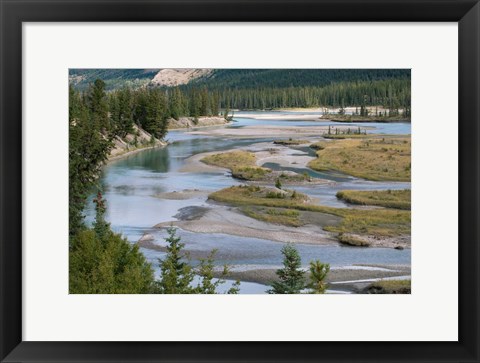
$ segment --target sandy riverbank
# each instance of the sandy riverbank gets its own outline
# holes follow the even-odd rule
[[[315,158],[300,150],[282,145],[275,144],[270,142],[261,142],[244,147],[243,147],[221,151],[223,153],[227,153],[236,150],[244,150],[254,153],[256,158],[256,163],[259,167],[268,162],[280,164],[282,166],[288,167],[305,168],[309,162]],[[211,172],[228,171],[228,169],[216,166],[208,165],[200,161],[204,158],[211,155],[221,153],[218,151],[213,152],[207,152],[194,155],[185,160],[185,164],[180,170],[180,172],[184,172],[207,173]],[[317,141],[318,139],[313,138],[308,140],[309,142],[301,146],[306,146]]]
[[[177,120],[173,119],[169,119],[169,125],[168,130],[181,130],[193,128],[203,128],[217,126],[222,126],[230,124],[231,122],[227,120],[223,117],[217,116],[208,116],[210,117],[204,116],[206,117],[198,117],[196,122],[194,117],[181,117]]]
[[[124,152],[109,156],[106,162],[107,163],[108,163],[125,158],[145,150],[153,149],[158,148],[162,148],[168,145],[168,144],[169,143],[160,141],[155,145],[151,145],[143,147],[139,147],[132,150],[129,150]]]
[[[321,119],[321,114],[305,114],[300,111],[294,114],[290,113],[281,113],[281,111],[277,113],[269,113],[271,114],[258,113],[238,114],[234,117],[252,119],[265,120],[300,121],[326,121]]]
[[[193,135],[202,135],[223,137],[246,138],[254,138],[277,137],[292,138],[296,139],[302,137],[319,137],[328,132],[328,125],[310,126],[299,127],[293,126],[261,125],[253,125],[239,128],[223,128],[205,131],[201,130],[188,132]],[[348,130],[352,126],[344,125],[335,127],[341,130]],[[362,126],[362,130],[368,128]]]
[[[180,191],[166,192],[155,194],[154,196],[161,199],[174,200],[185,200],[202,197],[207,197],[209,193],[208,191],[204,191],[196,189],[185,189]]]
[[[268,223],[251,218],[243,214],[236,208],[215,204],[215,207],[204,210],[200,213],[194,219],[183,216],[184,220],[171,221],[160,223],[154,226],[156,228],[167,228],[171,226],[177,227],[191,232],[202,233],[220,233],[244,237],[264,239],[285,243],[289,243],[324,244],[339,244],[330,234],[322,229],[323,226],[339,223],[340,218],[331,215],[318,213],[318,217],[315,224],[309,224],[299,227],[292,227]]]
[[[373,281],[380,279],[387,279],[397,277],[403,279],[411,274],[411,267],[407,265],[385,265],[379,267],[364,265],[353,265],[351,266],[333,266],[326,278],[326,282],[330,284],[330,289],[335,289],[353,291],[359,291],[368,285]],[[230,268],[229,279],[237,279],[243,281],[259,283],[269,285],[274,281],[278,280],[276,273],[277,268],[263,268],[243,269],[242,266],[234,266]]]

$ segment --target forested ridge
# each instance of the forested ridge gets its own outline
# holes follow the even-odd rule
[[[211,89],[218,89],[231,88],[238,89],[267,88],[312,87],[322,87],[334,83],[372,81],[390,79],[410,79],[410,70],[406,69],[216,69],[211,75],[193,80],[188,84],[195,85],[206,85]]]
[[[169,108],[171,117],[176,118],[183,116],[197,117],[217,114],[220,109],[238,109],[243,110],[324,107],[342,108],[350,106],[358,107],[381,106],[389,111],[387,116],[396,116],[400,114],[405,117],[410,117],[411,91],[410,70],[402,69],[379,69],[375,70],[361,69],[311,69],[275,70],[236,69],[232,70],[218,69],[206,76],[194,79],[187,84],[174,87],[160,87],[144,83],[142,87],[135,87],[136,77],[154,76],[156,70],[136,70],[70,70],[70,77],[84,77],[101,76],[106,78],[105,89],[107,90],[109,81],[116,85],[109,93],[117,94],[121,89],[129,88],[140,95],[147,94],[157,98],[160,104],[169,104],[168,106],[162,105],[162,109]],[[82,90],[82,83],[71,83],[77,89]],[[144,102],[141,97],[137,97],[138,102]],[[149,94],[147,90],[159,90]]]
[[[95,80],[100,79],[104,81],[106,90],[112,90],[124,87],[124,86],[137,87],[148,84],[151,80],[158,72],[161,69],[69,69],[69,81],[77,90],[86,91]]]

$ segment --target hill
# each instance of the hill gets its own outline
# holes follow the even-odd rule
[[[84,90],[88,88],[89,84],[93,83],[96,79],[100,79],[104,81],[106,85],[106,89],[109,90],[120,88],[126,85],[136,88],[150,83],[152,79],[156,76],[160,69],[69,69],[69,81],[77,90]]]
[[[396,79],[410,80],[410,69],[175,69],[69,69],[69,79],[76,89],[82,90],[97,79],[102,79],[105,83],[108,90],[116,89],[126,85],[134,87],[146,86],[154,86],[165,87],[183,85],[200,87],[207,86],[210,90],[227,88],[240,89],[263,88],[312,87],[320,87],[335,83],[348,82],[363,82]]]
[[[313,87],[321,87],[334,83],[347,82],[370,81],[393,79],[410,79],[410,69],[215,69],[211,75],[192,80],[188,85],[207,85],[209,89],[233,88],[240,89],[263,88]]]

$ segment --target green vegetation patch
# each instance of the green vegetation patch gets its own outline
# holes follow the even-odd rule
[[[411,177],[411,142],[410,137],[404,136],[394,137],[374,138],[366,137],[355,139],[334,140],[325,145],[325,149],[317,151],[317,158],[309,163],[309,167],[315,170],[323,171],[328,170],[334,170],[358,177],[370,180],[410,181]]]
[[[341,133],[339,134],[324,134],[323,137],[327,139],[364,139],[368,136],[367,135],[363,134],[351,134],[347,133],[343,134]]]
[[[381,280],[376,282],[375,282],[366,288],[366,292],[372,294],[411,294],[411,280]]]
[[[241,210],[244,214],[252,218],[270,223],[285,225],[290,226],[298,227],[304,224],[300,219],[300,212],[296,210],[291,209],[275,208],[251,207],[242,207]]]
[[[365,191],[345,190],[337,192],[337,198],[342,199],[349,203],[363,205],[370,205],[391,208],[409,210],[411,209],[411,190],[405,189],[407,190],[395,190],[373,191]]]
[[[343,122],[347,123],[354,122],[383,122],[387,123],[392,122],[410,122],[411,118],[410,118],[409,114],[405,115],[383,115],[385,114],[379,115],[368,115],[366,116],[356,115],[327,114],[321,118],[336,122]]]
[[[314,143],[309,146],[312,149],[317,150],[321,150],[325,149],[325,148],[327,144],[328,143],[320,141],[315,143]]]
[[[338,241],[342,243],[347,245],[354,246],[367,247],[371,245],[367,240],[357,236],[349,234],[341,233],[337,236]]]
[[[300,211],[308,211],[329,214],[343,218],[339,224],[327,225],[324,229],[331,232],[341,234],[349,233],[368,236],[387,237],[409,234],[411,217],[410,211],[391,209],[379,209],[365,210],[342,208],[336,208],[310,204],[307,195],[294,191],[265,188],[254,186],[233,186],[213,193],[209,195],[209,199],[237,206],[258,206],[276,208],[285,208]]]
[[[256,181],[263,180],[272,171],[269,169],[257,166],[256,165],[256,158],[254,154],[243,150],[238,150],[229,152],[210,155],[203,158],[201,161],[209,165],[212,165],[230,169],[233,177],[244,180],[249,180]]]
[[[288,140],[277,140],[273,142],[275,144],[289,146],[299,145],[309,143],[309,141],[307,140],[302,140],[289,138]]]

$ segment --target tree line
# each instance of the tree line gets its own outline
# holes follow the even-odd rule
[[[327,107],[334,108],[352,106],[356,107],[369,106],[382,106],[386,109],[393,110],[410,108],[410,81],[403,79],[398,80],[386,80],[369,82],[335,83],[322,87],[304,87],[240,89],[228,88],[210,91],[210,93],[219,93],[220,108],[247,109],[269,109],[292,108]]]
[[[412,72],[408,69],[214,69],[213,72],[203,77],[192,80],[189,84],[198,87],[206,86],[210,89],[224,89],[228,88],[235,89],[274,88],[278,89],[283,88],[295,87],[299,88],[306,87],[324,87],[328,85],[336,83],[355,82],[367,82],[383,80],[404,79],[410,79]]]

